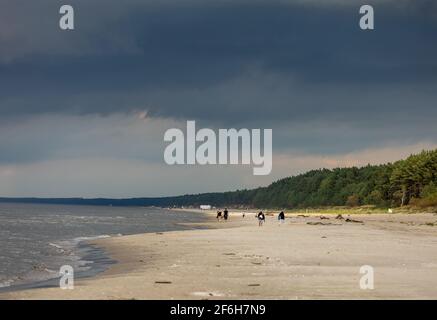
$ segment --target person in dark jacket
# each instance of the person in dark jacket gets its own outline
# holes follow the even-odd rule
[[[281,211],[278,215],[278,217],[279,225],[284,223],[285,221],[285,215],[283,211]]]
[[[260,211],[257,216],[258,218],[259,226],[262,226],[265,221],[265,216],[263,212],[261,211]]]
[[[223,213],[223,217],[225,221],[228,219],[228,211],[226,207]]]

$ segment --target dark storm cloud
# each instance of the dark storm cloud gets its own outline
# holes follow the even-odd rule
[[[345,5],[343,1],[332,1],[333,5],[304,4],[300,1],[214,2],[189,1],[185,3],[166,1],[162,4],[128,1],[123,7],[107,0],[102,8],[80,0],[76,2],[76,30],[70,33],[57,30],[57,2],[45,1],[37,19],[28,12],[18,12],[15,18],[36,27],[27,31],[23,36],[40,40],[46,48],[32,46],[21,52],[19,43],[0,66],[0,110],[3,116],[45,112],[72,113],[107,113],[146,109],[154,116],[201,119],[219,122],[227,118],[236,122],[250,120],[302,120],[323,117],[354,119],[361,116],[409,109],[408,102],[415,102],[415,110],[434,113],[432,103],[436,99],[437,57],[435,6],[431,1],[401,1],[395,5],[390,1],[374,1],[376,13],[376,31],[364,32],[358,28],[358,3]],[[40,28],[25,19],[47,21]]]
[[[265,185],[278,178],[316,168],[394,161],[425,148],[434,148],[437,135],[435,128],[437,92],[437,2],[433,0],[365,0],[376,7],[376,31],[365,32],[358,28],[360,0],[70,0],[76,11],[76,31],[60,32],[58,25],[60,1],[56,0],[1,0],[0,5],[0,195],[16,196],[106,196],[119,197],[165,195],[224,190]],[[163,133],[169,128],[185,128],[185,119],[195,119],[197,128],[273,128],[274,169],[270,177],[253,176],[251,168],[234,167],[169,167],[163,164]]]

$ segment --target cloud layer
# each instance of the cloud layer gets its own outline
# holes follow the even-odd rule
[[[183,185],[187,191],[222,190],[268,183],[277,177],[328,164],[322,159],[343,159],[349,155],[351,164],[363,162],[354,156],[370,150],[366,162],[384,162],[378,150],[392,150],[394,156],[416,151],[417,146],[432,146],[437,137],[434,127],[437,96],[437,2],[427,0],[367,1],[375,7],[376,30],[364,33],[358,26],[360,1],[247,0],[227,1],[172,0],[158,1],[97,1],[74,0],[76,31],[62,32],[58,27],[60,3],[53,0],[30,1],[6,0],[0,3],[0,176],[0,195],[35,195],[38,191],[37,185],[46,182],[52,186],[42,193],[62,196],[79,195],[82,186],[90,186],[83,195],[150,195],[181,193]],[[210,179],[194,182],[189,178],[196,169],[164,167],[162,162],[163,132],[170,127],[183,127],[186,120],[196,120],[200,126],[216,128],[274,128],[274,152],[279,166],[272,176],[262,180],[248,176],[251,170],[244,168],[225,169],[223,173],[220,168],[198,169],[209,173]],[[71,166],[86,173],[81,181],[61,172]],[[159,179],[160,187],[150,188],[151,180]],[[115,182],[104,183],[112,176]]]

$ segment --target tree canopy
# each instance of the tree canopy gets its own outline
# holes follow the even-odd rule
[[[374,205],[380,207],[393,207],[411,204],[418,206],[437,206],[437,149],[410,156],[406,159],[381,165],[369,165],[362,167],[358,167],[312,170],[306,173],[278,180],[267,187],[219,193],[208,193],[156,198],[108,199],[92,199],[72,198],[58,199],[24,198],[0,198],[0,202],[54,203],[62,204],[106,205],[121,206],[159,206],[163,207],[184,206],[198,206],[202,204],[207,204],[219,207],[230,206],[269,208],[301,208],[331,206],[345,206]]]

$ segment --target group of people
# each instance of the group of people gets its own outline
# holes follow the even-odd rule
[[[229,214],[228,210],[226,207],[224,211],[223,212],[223,216],[221,211],[217,211],[217,215],[216,217],[219,222],[222,218],[223,219],[226,221],[228,220]],[[265,214],[261,211],[255,216],[258,220],[259,226],[261,227],[265,221]],[[278,218],[279,224],[283,224],[285,221],[285,216],[284,211],[282,211],[278,214]],[[243,212],[242,216],[243,218],[245,217],[245,213]]]
[[[216,217],[219,222],[222,218],[226,221],[228,220],[228,211],[226,207],[224,211],[223,210],[223,215],[222,217],[222,213],[221,211],[217,211],[217,215]]]
[[[259,224],[259,226],[262,226],[265,221],[265,215],[261,210],[256,216],[258,220]],[[282,211],[278,214],[278,218],[279,224],[283,224],[285,221],[285,216],[284,211]]]

